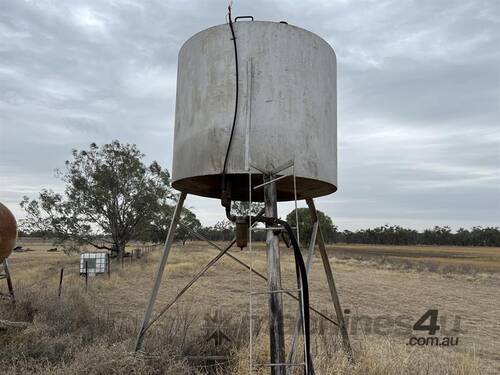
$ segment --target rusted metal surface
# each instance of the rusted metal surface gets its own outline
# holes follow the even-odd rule
[[[236,239],[236,245],[241,249],[247,247],[248,241],[249,223],[245,220],[237,220],[236,223],[235,227]]]
[[[10,210],[4,205],[0,202],[0,263],[4,261],[11,253],[15,246],[17,238],[17,225],[16,220],[14,216]]]
[[[239,67],[246,67],[251,60],[251,69],[239,68],[239,104],[234,136],[228,160],[226,180],[231,183],[231,199],[236,200],[248,200],[248,171],[245,167],[245,161],[249,157],[252,164],[268,171],[289,160],[294,160],[298,199],[317,197],[335,192],[337,184],[336,56],[329,44],[313,33],[288,24],[255,21],[251,22],[238,22],[234,24],[238,50]],[[228,25],[219,25],[196,34],[183,45],[179,54],[173,164],[172,173],[174,187],[179,190],[201,196],[221,198],[221,174],[229,138],[234,110],[235,93],[234,50]],[[294,200],[292,178],[284,178],[276,183],[278,201]],[[263,189],[259,189],[251,194],[254,201],[264,201]],[[262,176],[256,173],[252,185],[262,184]],[[252,144],[247,156],[245,144]],[[246,143],[248,133],[251,139]]]

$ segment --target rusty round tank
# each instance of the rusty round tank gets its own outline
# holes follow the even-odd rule
[[[17,238],[17,225],[16,220],[14,216],[10,210],[4,205],[0,202],[0,262],[2,262],[10,255],[12,251],[15,246]]]

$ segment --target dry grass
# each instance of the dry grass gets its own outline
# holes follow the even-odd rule
[[[147,356],[135,356],[130,353],[152,282],[159,254],[154,252],[148,257],[125,265],[124,269],[113,263],[111,280],[101,276],[90,279],[89,292],[85,293],[83,279],[78,276],[78,257],[44,251],[50,244],[40,245],[35,252],[13,254],[10,260],[18,302],[14,309],[5,301],[0,301],[0,319],[31,321],[30,327],[22,331],[13,329],[0,332],[0,364],[3,374],[85,374],[192,374],[203,373],[243,375],[249,373],[248,344],[248,307],[249,273],[225,257],[205,275],[168,314],[162,317],[145,338]],[[351,259],[334,260],[333,265],[343,305],[351,309],[351,316],[407,315],[416,320],[426,309],[436,307],[450,318],[457,314],[462,317],[462,327],[465,331],[458,348],[410,347],[404,344],[408,337],[400,334],[376,335],[363,332],[351,336],[355,350],[356,365],[349,364],[337,341],[337,333],[329,327],[313,334],[316,374],[368,375],[425,374],[496,374],[500,364],[497,320],[500,313],[500,300],[492,298],[498,291],[500,280],[494,273],[485,278],[470,278],[460,273],[444,274],[414,269],[402,270],[398,268],[373,267],[370,258],[366,261]],[[206,244],[192,243],[184,247],[176,247],[171,255],[156,310],[168,301],[214,253]],[[254,360],[267,363],[266,300],[255,300]],[[311,275],[312,304],[332,316],[332,309],[319,259],[314,259]],[[207,343],[206,315],[216,310],[224,313],[223,331],[234,340],[215,349],[213,342]],[[295,279],[291,253],[284,249],[282,254],[284,287],[293,287]],[[254,254],[232,250],[235,255],[246,261],[253,259],[254,267],[265,273],[265,255],[258,245]],[[215,354],[231,357],[230,361],[215,367],[213,362],[204,363],[191,357]],[[66,267],[62,301],[57,298],[58,273],[61,266]],[[285,298],[285,316],[287,323],[294,320],[296,304]],[[254,277],[254,290],[265,289],[265,284]]]
[[[249,373],[248,346],[244,345],[246,340],[237,341],[218,349],[216,353],[193,328],[202,311],[192,310],[176,311],[165,318],[165,324],[150,333],[145,350],[149,355],[133,355],[130,350],[135,332],[135,325],[128,321],[115,320],[95,303],[94,297],[85,293],[76,285],[72,285],[64,300],[60,301],[50,293],[33,293],[22,290],[18,291],[19,304],[14,310],[4,309],[10,319],[30,321],[31,325],[25,330],[6,330],[0,336],[0,365],[4,374],[71,374],[197,374],[210,373],[243,375]],[[327,375],[363,375],[438,374],[473,375],[480,374],[479,359],[472,354],[451,352],[444,350],[411,350],[396,344],[389,339],[365,338],[356,349],[355,356],[358,360],[353,366],[342,350],[335,332],[331,331],[315,336],[315,340],[322,343],[321,349],[314,354],[316,373]],[[195,361],[183,360],[183,356],[200,356],[212,354],[232,356],[231,360],[214,367],[209,363],[204,366]],[[254,361],[262,363],[268,363],[267,338],[263,333],[254,338]],[[225,333],[234,338],[242,326],[224,326]],[[253,372],[257,374],[268,374],[268,369],[263,369]],[[246,338],[249,331],[245,331],[240,337]],[[300,374],[299,369],[289,374]]]
[[[133,355],[131,349],[136,331],[136,325],[133,321],[114,316],[96,296],[85,292],[79,285],[74,283],[69,285],[62,301],[46,289],[35,293],[27,289],[18,288],[17,295],[18,301],[15,308],[3,305],[1,310],[2,316],[10,320],[23,321],[31,323],[27,329],[7,329],[0,333],[0,365],[3,374],[156,374],[168,372],[179,374],[197,374],[197,367],[191,366],[181,358],[196,347],[201,353],[202,349],[197,343],[197,337],[189,335],[189,324],[193,321],[192,316],[177,313],[166,317],[168,325],[150,332],[154,339],[146,348],[151,355],[145,357]]]
[[[328,336],[327,344],[322,346],[322,351],[314,355],[315,373],[323,375],[426,375],[430,374],[445,375],[451,374],[456,375],[481,375],[479,360],[473,353],[456,353],[443,350],[422,350],[410,349],[396,344],[388,338],[375,338],[363,341],[355,352],[356,363],[351,363],[346,355],[340,348],[340,342]],[[249,366],[248,353],[245,349],[238,353],[236,364],[231,370],[231,374],[238,375],[245,375],[249,373]],[[262,361],[267,359],[265,340],[260,340],[260,350],[256,354],[256,358]],[[253,373],[257,375],[262,375],[270,373],[267,368],[263,368]],[[301,367],[286,373],[292,375],[298,375],[303,373]]]
[[[450,272],[468,274],[474,274],[486,272],[491,273],[500,273],[500,248],[494,247],[469,247],[447,246],[398,246],[376,245],[350,244],[336,244],[329,247],[330,254],[341,259],[353,259],[367,261],[371,261],[377,264],[387,266],[393,266],[402,269],[412,269],[428,271],[437,271],[443,273]]]

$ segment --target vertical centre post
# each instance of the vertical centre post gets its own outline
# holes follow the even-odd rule
[[[287,369],[282,365],[286,362],[285,355],[285,343],[283,317],[283,311],[280,263],[279,244],[279,234],[273,230],[268,230],[266,237],[267,266],[268,274],[269,306],[269,325],[270,343],[271,375],[285,375]],[[264,185],[264,191],[265,213],[266,217],[278,218],[277,205],[277,191],[275,181]],[[274,179],[274,176],[268,175],[267,181]]]

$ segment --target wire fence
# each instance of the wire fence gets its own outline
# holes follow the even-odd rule
[[[111,280],[114,270],[125,268],[130,265],[138,261],[147,259],[149,255],[162,248],[162,244],[153,244],[151,245],[136,245],[131,249],[125,252],[121,258],[113,254],[109,251],[101,252],[96,252],[84,251],[80,252],[80,257],[79,261],[72,264],[64,264],[56,267],[52,266],[44,271],[44,276],[29,284],[20,286],[25,288],[32,289],[38,286],[40,287],[45,286],[48,281],[53,281],[56,286],[58,296],[61,297],[63,290],[63,285],[64,281],[73,276],[78,277],[87,292],[89,291],[89,277],[106,277]]]

